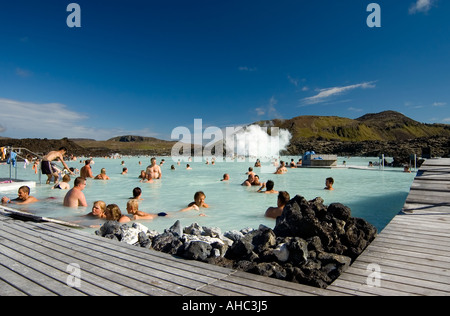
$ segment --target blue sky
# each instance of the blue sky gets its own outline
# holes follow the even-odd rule
[[[102,140],[120,135],[131,134],[169,139],[173,129],[181,125],[192,129],[195,117],[203,119],[203,126],[235,126],[273,118],[290,118],[302,115],[333,115],[356,118],[365,114],[387,110],[396,110],[418,121],[429,123],[450,123],[450,0],[398,0],[394,1],[334,0],[131,0],[125,1],[109,0],[22,0],[1,2],[0,7],[0,136],[49,138],[80,137]],[[381,6],[381,28],[369,28],[365,22],[369,14],[365,9],[373,1]],[[65,9],[73,1],[81,7],[81,28],[69,28],[65,22],[69,14]]]

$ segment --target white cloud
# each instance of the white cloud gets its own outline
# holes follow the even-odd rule
[[[287,77],[291,84],[292,84],[296,87],[297,87],[299,83],[299,79],[291,77],[289,74]]]
[[[361,112],[364,110],[360,108],[349,107],[347,110],[349,111],[356,112]]]
[[[89,118],[87,115],[70,110],[66,105],[58,103],[53,103],[41,104],[29,102],[24,102],[0,98],[0,106],[1,110],[0,123],[0,132],[6,136],[14,138],[40,138],[59,139],[64,137],[75,138],[91,138],[99,140],[108,139],[117,136],[129,134],[147,136],[156,136],[147,128],[139,130],[127,130],[120,128],[114,128],[108,129],[89,126]]]
[[[446,123],[450,123],[450,118],[444,118],[442,121]]]
[[[362,89],[375,88],[375,81],[370,82],[366,82],[358,84],[341,87],[335,87],[323,89],[320,89],[318,94],[314,96],[305,98],[301,100],[303,105],[308,105],[320,103],[327,101],[330,98],[337,95],[340,95],[346,92],[356,89]]]
[[[16,71],[16,75],[23,78],[27,78],[32,76],[34,74],[30,71],[25,69],[20,68],[16,68],[15,73]]]
[[[434,3],[437,1],[435,0],[417,0],[415,3],[410,6],[409,11],[410,14],[423,13],[425,13],[429,11]]]
[[[434,102],[432,105],[432,106],[437,107],[444,107],[448,104],[445,102]]]
[[[237,70],[241,71],[245,71],[252,72],[257,71],[257,69],[258,68],[254,67],[241,66],[237,68],[239,69]]]
[[[262,116],[266,115],[271,117],[269,118],[279,118],[281,117],[276,108],[275,109],[275,105],[277,105],[278,101],[274,96],[272,96],[269,101],[268,105],[261,107],[256,108],[255,111],[258,116]]]

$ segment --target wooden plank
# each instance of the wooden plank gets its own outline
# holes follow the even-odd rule
[[[378,243],[382,243],[393,244],[400,246],[399,247],[415,245],[413,246],[423,250],[427,251],[440,251],[446,253],[450,253],[450,244],[446,242],[441,244],[437,244],[433,242],[422,242],[424,241],[401,235],[393,235],[383,234],[378,237],[374,242]]]
[[[0,245],[0,261],[2,265],[15,272],[14,281],[12,284],[15,284],[17,279],[22,285],[21,290],[26,291],[30,291],[36,295],[55,295],[78,296],[82,296],[82,293],[66,286],[61,286],[61,283],[55,280],[43,273],[34,269],[27,260],[25,260],[19,256],[17,256],[11,251]],[[23,278],[32,282],[23,282]],[[27,285],[31,288],[26,288]]]
[[[408,295],[450,295],[450,183],[450,159],[445,161],[433,161],[434,166],[425,164],[419,172],[411,187],[410,192],[403,209],[407,211],[413,211],[413,214],[400,215],[396,216],[346,272],[330,287],[331,289],[342,288],[355,291],[356,293],[365,292],[383,295],[397,294]],[[370,273],[367,269],[368,265],[373,263],[378,264],[381,269],[381,289],[368,288],[364,283]]]
[[[143,260],[164,265],[165,270],[172,267],[182,271],[183,275],[193,273],[202,273],[206,276],[216,279],[228,276],[233,270],[200,262],[176,258],[168,254],[151,250],[144,249],[134,246],[132,246],[92,235],[82,234],[69,230],[64,230],[59,234],[67,237],[70,240],[77,240],[88,243],[94,249],[107,252],[114,251],[119,255],[127,257],[131,256],[137,260]],[[51,227],[50,230],[58,233],[60,232],[59,227]]]
[[[3,244],[20,252],[22,255],[37,258],[41,261],[57,269],[55,272],[50,272],[53,276],[61,271],[65,271],[69,265],[74,261],[69,257],[55,251],[53,244],[42,241],[38,244],[30,242],[23,237],[9,239],[6,244],[4,241]],[[82,270],[82,286],[79,290],[89,295],[95,295],[108,296],[116,294],[119,295],[130,295],[137,296],[143,294],[109,281],[108,279],[101,278],[93,274],[86,270]],[[64,282],[64,277],[67,278],[68,274],[62,276]]]
[[[442,284],[442,289],[450,292],[450,274],[448,273],[439,274],[431,273],[427,271],[414,270],[404,264],[395,266],[395,262],[390,262],[390,264],[386,263],[390,261],[384,261],[383,260],[384,264],[381,264],[381,261],[375,262],[380,265],[381,271],[386,270],[385,274],[391,274],[399,276],[406,277],[413,279],[417,279],[419,282],[423,281],[433,285],[431,286]],[[363,260],[366,258],[362,258],[354,263],[352,267],[363,269],[367,269],[367,265],[374,263],[370,260]]]
[[[160,271],[167,272],[186,278],[190,278],[190,284],[195,286],[195,282],[200,281],[204,283],[209,283],[219,278],[227,277],[232,271],[226,268],[226,273],[218,273],[215,271],[206,271],[210,276],[198,274],[205,271],[202,269],[197,267],[197,273],[194,273],[191,268],[186,267],[184,263],[190,263],[193,261],[179,260],[181,259],[176,260],[171,256],[166,254],[166,258],[152,256],[158,252],[152,251],[150,255],[145,255],[146,252],[150,252],[144,249],[115,242],[109,241],[112,242],[112,248],[120,246],[119,251],[114,251],[114,253],[118,258],[127,260],[130,262],[139,262],[139,265],[143,266],[147,266],[153,270],[151,271]],[[113,248],[106,249],[104,244],[98,245],[98,242],[108,241],[105,239],[97,237],[95,243],[96,244],[86,244],[86,246],[93,250],[97,251],[101,253],[110,254],[112,249]],[[176,267],[171,266],[172,262],[176,262]],[[67,236],[67,240],[72,240],[71,238]],[[198,284],[198,286],[202,286],[202,284]],[[168,260],[169,257],[172,260]]]
[[[271,284],[263,285],[268,288],[263,289],[263,292],[270,293],[274,291],[277,293],[285,295],[289,293],[290,295],[299,294],[309,294],[305,289],[313,291],[318,290],[314,288],[309,289],[309,287],[303,288],[303,292],[296,289],[289,289],[285,290],[278,285],[275,285],[280,280],[273,280],[275,284]],[[98,243],[100,241],[107,241],[112,245],[109,247],[117,247],[117,242],[110,241],[94,236],[88,235],[90,236],[84,236],[75,232],[68,230],[64,227],[63,232],[65,234],[59,234],[59,238],[65,239],[69,240],[73,242],[74,235],[78,238],[86,239],[92,241],[93,239],[95,243]],[[234,278],[226,279],[230,274],[230,270],[221,268],[222,271],[226,271],[226,273],[218,275],[216,271],[209,271],[213,273],[217,277],[219,276],[225,278],[222,282],[232,282],[235,290],[239,289],[240,291],[240,286],[246,286],[246,280],[243,282],[238,280],[240,278]],[[228,289],[218,287],[214,285],[215,279],[210,279],[206,281],[212,282],[211,284],[205,285],[212,289],[214,286],[215,290],[215,293],[222,292]],[[85,246],[91,248],[94,247],[99,247],[99,250],[104,251],[110,252],[111,248],[105,250],[103,243],[100,247],[97,244],[90,244]],[[42,230],[40,228],[41,224],[37,225],[33,223],[27,223],[28,229],[33,227],[40,231],[38,232],[42,234]],[[141,258],[143,256],[141,248],[131,247],[126,247],[131,249],[133,251],[139,253]],[[217,267],[201,263],[188,261],[191,263],[195,263],[195,265],[201,264],[213,269],[216,270]],[[254,281],[253,285],[259,287],[254,289],[260,291],[262,283]],[[172,261],[176,262],[178,266],[180,264],[180,260],[175,260],[171,257]],[[156,261],[161,260],[169,261],[167,258],[157,258]],[[251,289],[244,292],[246,294],[253,293]],[[128,253],[128,249],[126,249],[127,253],[121,256],[130,256]],[[185,268],[185,261],[183,261],[181,267]],[[272,283],[272,280],[265,277],[260,277],[266,280],[270,280]],[[230,294],[238,294],[238,293],[231,291],[230,290]],[[182,273],[185,274],[190,271],[184,271],[183,269]],[[57,228],[54,227],[54,230],[61,230],[59,227]],[[197,274],[192,277],[200,278]],[[198,288],[204,290],[205,286]],[[167,270],[166,264],[163,268]],[[18,228],[26,231],[24,228]],[[166,255],[164,254],[157,253],[161,255]],[[50,235],[54,233],[55,232],[51,232]],[[78,244],[80,241],[75,242]],[[36,231],[34,234],[38,234]],[[47,231],[46,234],[50,234]],[[189,270],[191,269],[188,267]],[[83,241],[86,242],[88,241]],[[252,276],[254,275],[249,275]],[[154,269],[154,265],[153,266]]]
[[[0,296],[26,296],[26,294],[15,287],[13,286],[1,279],[1,276],[0,278]]]
[[[385,270],[381,271],[380,287],[383,289],[399,290],[408,293],[420,295],[435,296],[446,296],[450,295],[450,287],[446,284],[410,277],[400,276]],[[368,275],[366,268],[359,268],[353,265],[341,278],[345,280],[359,280],[363,278],[367,279]]]
[[[379,294],[370,293],[361,291],[359,289],[361,286],[361,284],[347,281],[343,280],[337,279],[334,283],[327,288],[327,290],[330,290],[343,293],[348,295],[351,296],[379,296]]]
[[[380,287],[371,287],[365,283],[360,285],[359,289],[357,290],[362,291],[382,295],[394,295],[398,296],[405,295],[414,295],[437,296],[447,295],[447,293],[440,291],[419,286],[412,285],[390,280],[389,275],[382,273],[381,278],[381,282]],[[354,274],[350,271],[342,275],[339,279],[348,281],[353,282],[357,282],[362,279],[367,279],[367,275],[362,276],[359,274]]]
[[[23,275],[30,279],[36,280],[41,284],[45,284],[45,287],[58,295],[69,296],[85,296],[82,292],[74,288],[70,287],[66,284],[67,280],[68,274],[59,270],[50,267],[42,263],[37,260],[27,256],[22,253],[6,247],[2,244],[0,246],[1,260],[4,260],[4,264],[8,265],[11,264],[19,264],[23,267],[22,271]]]
[[[77,244],[61,240],[59,240],[42,233],[39,237],[44,240],[54,242],[54,249],[58,251],[64,252],[72,258],[73,262],[79,264],[83,269],[91,269],[91,272],[108,279],[123,285],[128,286],[147,295],[169,295],[182,294],[189,290],[189,288],[201,285],[202,284],[190,279],[186,287],[166,280],[171,278],[183,281],[182,278],[176,278],[167,273],[161,276],[162,273],[158,273],[149,268],[134,262],[122,260],[114,256],[114,253],[107,254],[97,252],[89,248],[85,248]]]
[[[392,236],[392,238],[399,237],[407,238],[412,239],[412,242],[420,242],[425,244],[448,245],[449,241],[448,238],[436,236],[430,236],[421,234],[417,234],[414,230],[406,230],[390,228],[390,227],[383,230],[384,235]]]
[[[278,280],[273,278],[269,278],[259,275],[246,273],[241,271],[238,271],[232,275],[241,278],[241,282],[247,282],[247,280],[251,280],[265,284],[275,285],[284,289],[290,289],[296,291],[298,294],[295,295],[302,295],[302,293],[311,294],[317,296],[331,296],[342,295],[342,292],[336,292],[305,285],[292,282]]]
[[[371,286],[367,285],[366,281],[367,277],[363,278],[363,279],[357,276],[356,277],[350,274],[345,273],[332,284],[329,288],[334,290],[345,289],[352,291],[357,295],[361,295],[390,296],[417,296],[417,294],[406,292],[400,289],[394,289],[386,287],[379,287]]]
[[[138,280],[132,278],[128,272],[129,269],[125,268],[121,269],[119,274],[115,265],[110,262],[116,262],[114,261],[104,261],[88,256],[83,255],[82,253],[77,251],[73,245],[69,245],[61,246],[56,243],[52,246],[54,251],[60,251],[68,257],[74,263],[79,263],[83,270],[86,270],[98,275],[105,279],[109,279],[125,286],[130,286],[148,295],[174,295],[170,292],[153,286],[157,283],[154,279],[152,284],[144,275],[143,280],[138,279]],[[41,240],[52,241],[51,237],[43,235],[38,236]],[[146,285],[141,283],[145,283],[145,281],[150,282]],[[19,225],[16,229],[23,229]]]
[[[0,253],[0,279],[5,282],[12,285],[20,290],[27,295],[32,296],[56,296],[56,294],[50,291],[46,288],[27,278],[20,273],[21,272],[16,271],[18,264],[13,263],[9,262],[9,266],[5,266],[6,261],[4,262]]]
[[[218,280],[212,284],[215,287],[227,290],[230,290],[244,295],[251,296],[280,296],[278,295],[265,290],[262,290],[234,283],[228,282],[225,280]]]
[[[317,296],[311,292],[295,290],[287,287],[280,287],[281,283],[285,283],[278,280],[278,285],[274,285],[266,282],[267,276],[261,283],[260,279],[256,278],[253,280],[248,278],[244,278],[239,275],[243,274],[237,274],[230,276],[223,280],[227,282],[248,287],[255,289],[259,289],[270,293],[274,295],[296,296],[300,295],[305,296]]]
[[[286,287],[291,286],[292,290],[296,291],[297,295],[304,294],[312,294],[316,295],[320,290],[313,287],[303,286],[290,282],[286,282],[278,280],[252,274],[246,273],[241,272],[240,277],[244,278],[245,275],[244,283],[255,278],[259,279],[258,280],[258,288],[266,290],[264,283],[267,283],[271,290],[279,291],[276,293],[283,294],[283,291],[284,290],[276,289],[275,290],[274,285],[275,285],[279,288],[285,289]],[[185,268],[185,263],[191,264],[200,265],[204,266],[209,269],[217,269],[217,267],[211,265],[198,262],[194,261],[190,261],[182,260],[183,264],[180,268]],[[231,270],[222,268],[219,270],[227,272],[222,275],[215,275],[215,277],[220,277],[227,281],[230,281],[229,274],[230,276]],[[168,255],[157,252],[157,254],[162,255]],[[133,250],[140,249],[138,248],[132,247]],[[181,260],[177,260],[176,263],[179,264]],[[60,229],[60,227],[55,227],[56,229]],[[164,265],[167,266],[167,261]],[[189,268],[190,272],[193,269]],[[235,281],[237,279],[231,278]],[[70,234],[70,231],[66,232]],[[81,236],[75,236],[78,238]],[[239,271],[235,273],[240,273]],[[288,291],[284,291],[286,293]],[[116,245],[116,243],[113,244]]]
[[[97,246],[101,244],[101,249],[107,248],[111,250],[128,254],[133,253],[133,255],[150,260],[155,257],[159,258],[164,261],[164,264],[174,264],[174,266],[183,267],[189,266],[191,262],[194,269],[198,263],[202,265],[201,269],[206,269],[209,271],[215,272],[225,276],[229,274],[233,270],[204,263],[187,260],[180,260],[180,258],[176,259],[171,255],[160,252],[129,245],[97,236],[85,233],[82,231],[76,231],[62,227],[58,225],[46,224],[46,231],[50,234],[55,233],[54,235],[62,238],[67,237],[66,240],[74,240],[89,243],[93,246]],[[30,229],[34,229],[35,224],[31,223]],[[187,267],[185,271],[190,271],[191,267]],[[39,230],[39,226],[35,229]]]
[[[403,261],[397,260],[394,258],[383,258],[377,257],[367,254],[363,255],[353,265],[361,263],[367,266],[374,263],[379,265],[383,271],[384,267],[390,270],[388,271],[395,271],[389,269],[394,268],[394,269],[398,268],[404,270],[404,273],[411,273],[408,271],[423,273],[429,274],[427,278],[434,279],[438,279],[440,283],[440,279],[444,276],[443,283],[447,283],[449,275],[449,270],[444,268],[438,268],[427,266],[417,263],[407,263]]]

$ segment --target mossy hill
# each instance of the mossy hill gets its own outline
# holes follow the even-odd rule
[[[300,116],[286,120],[273,120],[256,122],[261,126],[273,126],[289,130],[293,137],[292,144],[303,140],[321,140],[351,142],[374,141],[403,141],[426,137],[443,136],[450,137],[450,125],[442,124],[426,124],[418,122],[407,117],[400,113],[393,111],[386,111],[381,113],[371,114],[367,114],[359,118],[354,119],[332,116]]]

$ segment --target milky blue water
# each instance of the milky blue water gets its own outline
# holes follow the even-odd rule
[[[276,205],[278,195],[256,193],[257,187],[244,187],[240,184],[245,180],[248,167],[253,166],[254,161],[217,162],[213,165],[202,162],[191,162],[192,170],[186,170],[186,162],[178,165],[169,157],[158,157],[158,163],[163,158],[167,161],[162,167],[163,179],[148,183],[141,183],[138,178],[140,171],[150,164],[150,157],[124,157],[120,159],[110,159],[96,158],[93,167],[94,175],[99,174],[101,168],[106,168],[111,181],[103,181],[88,179],[84,192],[89,204],[88,208],[71,209],[61,206],[66,191],[52,190],[50,186],[45,184],[45,176],[32,191],[32,195],[40,199],[39,203],[18,208],[43,216],[61,219],[85,225],[101,224],[99,220],[88,220],[82,216],[90,211],[94,201],[102,200],[109,204],[116,203],[126,214],[126,203],[131,196],[133,188],[140,187],[143,192],[143,200],[140,204],[140,210],[149,213],[167,212],[169,217],[140,222],[152,229],[162,232],[178,219],[184,227],[196,222],[202,225],[219,227],[224,231],[248,227],[256,228],[261,224],[274,228],[275,220],[264,218],[265,209]],[[343,168],[329,169],[312,169],[308,168],[288,169],[287,174],[277,175],[272,174],[274,169],[270,162],[263,162],[263,168],[254,168],[262,181],[274,180],[276,190],[289,192],[292,198],[298,194],[309,200],[321,196],[327,204],[337,202],[345,204],[352,209],[352,216],[364,218],[377,227],[380,232],[402,208],[415,175],[404,173],[402,169],[387,168],[382,172],[376,167],[371,170],[356,170]],[[203,211],[206,216],[202,218],[196,210],[183,213],[177,212],[191,202],[196,191],[203,191],[210,208]],[[367,166],[370,161],[378,161],[377,158],[347,158],[339,158],[339,165],[346,161],[348,166]],[[26,170],[20,162],[17,170],[19,179],[39,181],[29,165]],[[334,191],[323,190],[327,176],[335,179]],[[9,165],[0,165],[0,178],[9,177]],[[68,162],[69,167],[81,168],[84,164],[79,160]],[[14,198],[18,192],[14,191],[0,192],[0,195]],[[224,173],[229,173],[231,178],[228,182],[220,181]],[[124,166],[130,170],[126,176],[120,174]],[[299,157],[283,157],[288,161],[293,158],[297,161]],[[169,170],[174,163],[176,170]],[[125,165],[120,164],[125,160]]]

